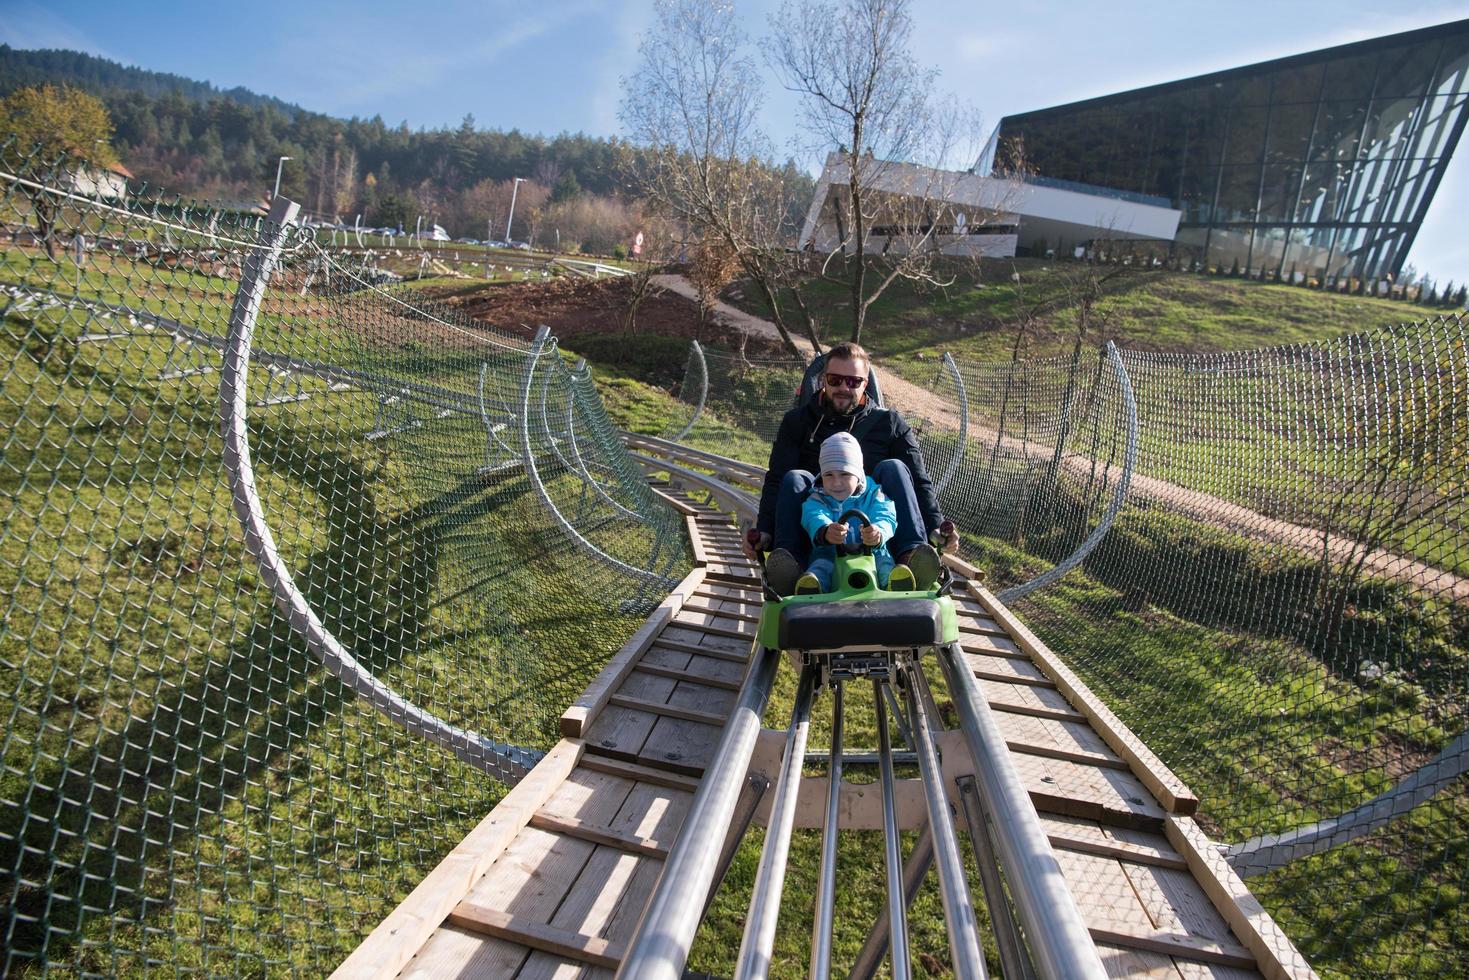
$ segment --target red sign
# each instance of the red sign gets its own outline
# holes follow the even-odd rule
[[[635,257],[641,254],[644,237],[643,233],[641,231],[636,234],[633,244],[632,253]]]

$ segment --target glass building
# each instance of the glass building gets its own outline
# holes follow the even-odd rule
[[[1004,118],[1000,124],[996,171],[1013,171],[1017,160],[1042,180],[1065,181],[1166,199],[1183,214],[1172,249],[1186,259],[1294,278],[1381,277],[1398,274],[1465,125],[1469,91],[1469,20],[1465,20]]]

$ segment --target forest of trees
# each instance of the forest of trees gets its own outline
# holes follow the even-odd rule
[[[563,133],[554,137],[481,129],[470,115],[455,129],[410,129],[406,122],[391,127],[380,118],[340,120],[242,89],[222,91],[207,83],[145,70],[73,51],[23,51],[0,45],[0,96],[21,87],[50,83],[83,89],[103,99],[114,129],[112,144],[119,159],[137,178],[180,195],[235,204],[258,204],[270,192],[279,158],[288,155],[280,190],[319,217],[352,223],[360,213],[364,226],[413,228],[420,217],[442,225],[453,237],[510,237],[552,245],[559,236],[563,249],[607,252],[630,236],[642,219],[637,189],[621,185],[617,159],[631,149],[618,140]],[[513,233],[503,227],[515,177],[526,178],[517,191]],[[815,184],[790,161],[782,176],[807,185],[806,202]]]

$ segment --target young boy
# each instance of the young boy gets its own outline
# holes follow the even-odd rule
[[[892,591],[912,591],[917,587],[913,573],[906,565],[896,565],[885,544],[896,532],[896,508],[875,482],[865,479],[861,446],[850,433],[838,432],[827,438],[820,447],[820,485],[812,490],[802,506],[802,525],[813,541],[812,559],[805,573],[798,579],[795,590],[798,595],[830,591],[835,562],[835,546],[842,543],[861,543],[872,547],[879,583]],[[872,523],[864,526],[854,519],[848,523],[838,523],[839,516],[852,508],[864,512]]]

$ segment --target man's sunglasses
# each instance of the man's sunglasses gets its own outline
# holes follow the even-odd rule
[[[833,373],[825,373],[825,380],[826,386],[832,388],[844,386],[850,389],[859,389],[865,382],[867,378],[856,376]]]

